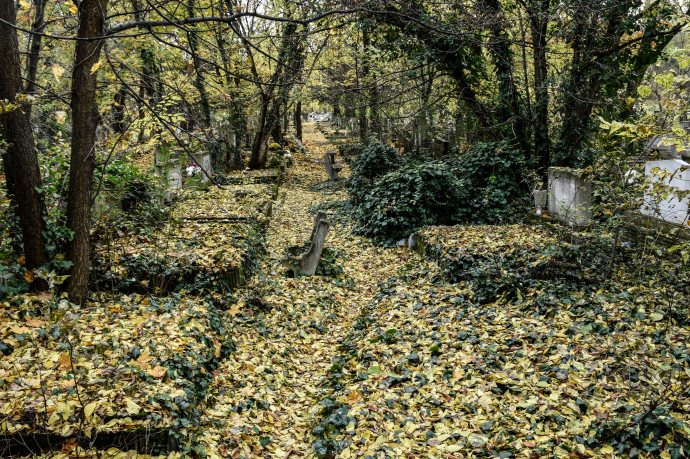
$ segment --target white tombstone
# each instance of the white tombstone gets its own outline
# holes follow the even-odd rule
[[[192,155],[196,164],[204,170],[200,172],[201,181],[204,182],[208,181],[209,177],[212,173],[211,160],[211,156],[209,152],[200,152],[194,153]]]
[[[534,199],[535,207],[535,211],[536,215],[542,215],[542,212],[546,206],[548,202],[548,190],[539,190],[537,189],[532,192]]]
[[[645,177],[651,183],[645,192],[644,201],[640,213],[675,224],[685,224],[688,220],[690,197],[690,164],[679,159],[646,162],[645,168]],[[661,188],[653,186],[655,182],[666,186]],[[685,196],[677,196],[677,192],[687,192]]]
[[[548,184],[549,194],[548,205],[549,213],[558,219],[566,223],[580,226],[584,226],[588,224],[591,218],[592,193],[591,186],[591,181],[585,179],[582,175],[581,171],[569,168],[551,167],[548,172]]]
[[[171,189],[177,190],[182,189],[182,176],[179,170],[175,170],[177,171],[171,171],[168,176],[168,187]]]

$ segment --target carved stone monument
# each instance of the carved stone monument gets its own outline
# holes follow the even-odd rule
[[[310,276],[315,274],[329,228],[330,225],[326,219],[326,214],[320,211],[316,217],[310,239],[302,246],[291,246],[286,249],[287,257],[281,260],[281,264],[290,270],[296,275],[300,274]]]
[[[573,224],[577,226],[584,226],[588,224],[591,218],[592,195],[591,182],[582,176],[581,171],[569,168],[551,167],[548,172],[548,187],[549,189],[548,206],[550,214],[562,221],[569,224]]]
[[[335,181],[339,180],[339,174],[344,167],[344,165],[340,163],[336,163],[335,158],[337,151],[332,149],[325,154],[324,159],[324,164],[325,168],[330,180]]]
[[[210,152],[202,152],[192,153],[192,157],[194,158],[194,163],[202,169],[200,175],[202,183],[208,181],[213,171],[211,164],[211,156]]]

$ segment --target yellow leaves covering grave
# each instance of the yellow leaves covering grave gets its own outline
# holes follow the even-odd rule
[[[431,261],[405,249],[383,249],[351,233],[347,217],[336,209],[347,197],[343,188],[322,186],[327,177],[321,161],[328,146],[319,134],[311,131],[305,139],[307,154],[295,153],[284,187],[285,199],[276,201],[260,275],[221,313],[197,298],[156,299],[136,296],[106,299],[83,310],[64,304],[45,314],[29,296],[21,308],[7,305],[0,316],[0,338],[13,349],[0,365],[2,427],[7,432],[36,431],[34,424],[24,422],[29,407],[50,431],[73,436],[80,412],[92,432],[120,431],[138,426],[157,427],[170,426],[193,408],[180,409],[192,385],[200,381],[208,382],[198,403],[200,417],[188,426],[176,426],[210,458],[389,457],[467,458],[474,457],[622,457],[611,442],[595,442],[603,422],[619,428],[645,411],[656,395],[670,394],[668,410],[655,416],[656,425],[673,425],[659,438],[643,438],[648,447],[654,440],[660,449],[639,452],[641,457],[673,457],[668,446],[687,437],[690,404],[681,389],[688,386],[687,332],[666,310],[660,286],[635,284],[632,272],[614,272],[610,283],[554,291],[548,277],[556,269],[570,269],[546,246],[568,247],[543,228],[523,225],[496,227],[439,227],[423,229],[420,236]],[[331,226],[326,242],[342,271],[333,277],[286,278],[279,262],[287,245],[303,243],[310,233],[316,208],[329,210]],[[257,194],[234,195],[235,187],[198,194],[175,211],[176,219],[201,216],[254,216],[267,185],[257,185]],[[510,273],[500,261],[518,260],[510,269],[533,280],[523,287],[496,290],[492,300],[478,300],[479,290],[469,277],[450,278],[451,268],[467,262],[463,276],[470,276],[477,260],[496,270],[496,280]],[[186,235],[182,225],[169,233],[183,242],[203,233],[219,240],[228,236],[205,222]],[[212,248],[177,249],[176,257],[212,257]],[[82,456],[133,457],[134,452],[78,450]],[[43,406],[42,393],[49,393],[49,403]],[[68,337],[72,347],[58,347]]]
[[[202,302],[145,299],[134,295],[130,297],[112,298],[80,308],[65,302],[49,303],[27,296],[22,306],[4,304],[0,312],[0,338],[12,351],[0,361],[0,413],[4,416],[0,428],[5,433],[51,432],[66,437],[85,431],[91,435],[142,427],[166,427],[170,425],[172,412],[166,401],[186,395],[184,388],[190,372],[199,371],[218,355],[205,344],[211,338],[217,342],[225,342],[228,337],[218,333],[210,323],[213,307]]]

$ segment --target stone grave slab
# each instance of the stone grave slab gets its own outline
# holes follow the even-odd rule
[[[680,159],[652,161],[645,163],[645,177],[650,183],[645,193],[644,200],[641,210],[642,214],[659,219],[672,224],[683,224],[688,222],[688,216],[690,201],[690,164]],[[674,195],[674,193],[682,194],[686,191],[685,196]],[[664,185],[663,187],[655,186],[655,184]]]
[[[565,223],[580,226],[584,226],[588,224],[591,219],[592,191],[591,186],[591,182],[585,178],[580,170],[570,168],[550,167],[548,173],[548,187],[549,191],[548,206],[550,214]]]

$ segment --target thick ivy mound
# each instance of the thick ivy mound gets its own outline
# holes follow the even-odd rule
[[[208,303],[176,298],[156,299],[133,295],[77,307],[65,301],[43,301],[36,299],[22,303],[3,303],[0,308],[1,342],[5,355],[0,362],[0,412],[4,416],[0,427],[12,447],[12,435],[53,435],[64,440],[75,435],[95,436],[129,431],[138,432],[144,437],[147,431],[166,429],[179,433],[196,417],[212,373],[221,359],[229,354],[231,341],[227,325],[216,308]]]
[[[434,162],[412,163],[388,173],[376,181],[363,195],[357,207],[356,216],[359,222],[358,230],[363,234],[385,241],[391,242],[406,236],[421,226],[439,224],[449,224],[458,220],[457,203],[465,200],[465,194],[461,183],[446,164]]]
[[[514,297],[537,281],[550,279],[561,276],[563,263],[559,261],[566,245],[549,232],[539,228],[520,225],[508,226],[438,226],[425,228],[419,231],[419,252],[438,262],[445,277],[452,283],[464,282],[471,286],[473,297],[479,302],[494,301],[501,293]]]
[[[394,148],[386,145],[372,144],[352,163],[352,177],[349,188],[350,200],[358,226],[357,232],[389,245],[426,225],[446,225],[458,223],[487,224],[511,221],[525,201],[520,197],[528,193],[520,188],[520,153],[503,143],[477,144],[472,150],[459,156],[442,161],[414,158],[401,159]]]
[[[391,146],[377,143],[373,143],[362,151],[352,165],[352,175],[358,179],[370,180],[381,176],[396,168],[401,164],[402,160],[397,150]]]

